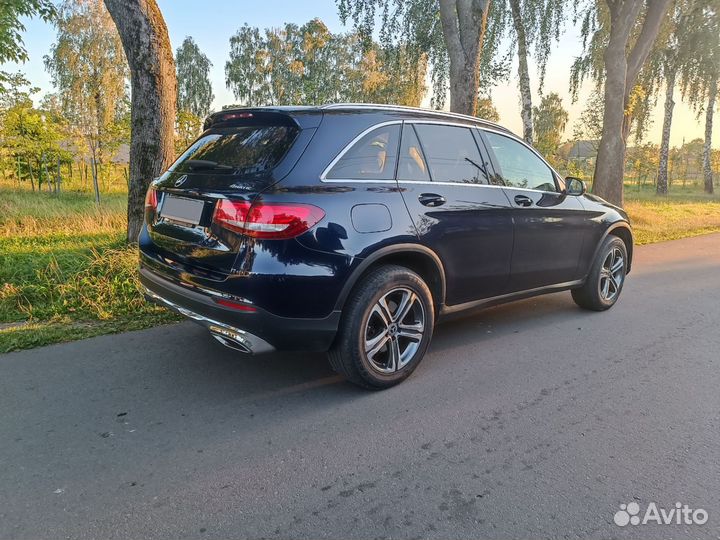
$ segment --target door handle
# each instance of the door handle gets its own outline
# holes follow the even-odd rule
[[[527,207],[532,205],[533,204],[533,200],[529,197],[524,195],[516,195],[514,198],[515,203],[520,206]]]
[[[446,199],[442,196],[438,194],[430,193],[424,193],[419,195],[418,199],[421,204],[425,206],[431,207],[435,207],[440,206],[446,203]]]

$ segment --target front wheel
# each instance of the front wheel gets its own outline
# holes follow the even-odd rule
[[[627,270],[627,249],[624,242],[618,237],[610,235],[604,240],[583,286],[572,290],[573,299],[579,306],[589,310],[602,311],[609,309],[617,302],[623,287]]]
[[[384,389],[400,383],[412,373],[423,358],[431,339],[434,323],[434,307],[431,293],[422,278],[407,268],[389,265],[375,269],[362,279],[347,302],[336,342],[329,352],[330,363],[335,370],[352,382],[369,389]]]

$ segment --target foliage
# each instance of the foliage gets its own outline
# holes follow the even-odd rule
[[[210,69],[213,65],[208,58],[199,48],[192,38],[188,36],[177,50],[175,59],[178,83],[177,107],[178,111],[189,113],[197,117],[203,118],[209,114],[214,96],[209,76]]]
[[[527,47],[533,51],[538,69],[538,84],[541,94],[543,89],[547,65],[552,48],[559,40],[563,24],[573,11],[566,0],[516,0],[519,4],[524,36]],[[491,4],[488,27],[496,29],[495,34],[490,38],[498,42],[498,48],[504,40],[508,40],[510,44],[507,54],[499,59],[497,66],[502,66],[502,72],[509,73],[510,64],[518,52],[514,49],[518,39],[518,30],[513,22],[511,11],[510,0],[495,0]]]
[[[47,183],[54,182],[57,175],[49,174],[49,170],[55,171],[58,161],[67,162],[70,158],[69,152],[61,146],[65,128],[64,119],[52,111],[34,108],[31,96],[38,90],[34,88],[23,89],[27,81],[22,77],[18,77],[13,81],[18,84],[13,86],[0,98],[0,140],[1,144],[0,155],[10,166],[18,181],[29,180],[34,191],[36,179],[40,190],[43,180]]]
[[[653,184],[656,176],[659,162],[659,154],[657,145],[650,143],[629,148],[627,154],[627,170],[633,174],[638,185]]]
[[[687,58],[683,65],[681,87],[683,97],[688,100],[691,106],[700,112],[704,110],[705,99],[713,85],[717,85],[720,75],[720,6],[716,0],[694,0],[684,19],[680,42],[688,51]]]
[[[128,69],[121,43],[113,22],[101,0],[64,0],[57,21],[58,35],[49,55],[45,57],[45,64],[59,93],[59,104],[72,129],[72,135],[78,146],[85,145],[90,160],[96,201],[100,201],[100,165],[117,150],[121,143],[128,140],[129,128],[128,94],[126,84]]]
[[[0,4],[0,64],[8,62],[24,62],[28,60],[28,55],[24,45],[22,33],[26,29],[19,18],[37,16],[47,21],[52,20],[56,14],[56,8],[51,0],[3,0]],[[0,94],[2,94],[7,85],[12,83],[12,75],[0,70]]]
[[[630,91],[630,98],[626,112],[636,142],[641,141],[650,127],[660,85],[667,76],[667,70],[672,67],[673,44],[682,33],[673,18],[681,17],[684,7],[697,0],[677,0],[669,16],[665,17],[652,51],[635,84]],[[605,1],[593,0],[581,4],[576,16],[581,22],[581,31],[583,52],[572,64],[570,75],[570,90],[573,102],[577,100],[583,82],[588,79],[594,82],[596,93],[600,94],[605,80],[605,65],[604,54],[608,46],[610,34],[610,14]],[[630,45],[638,40],[645,17],[638,17],[631,32]]]
[[[379,41],[382,48],[404,47],[410,63],[417,63],[423,56],[429,64],[432,84],[432,105],[437,108],[442,108],[445,104],[449,74],[449,59],[440,17],[439,0],[417,0],[405,1],[379,0],[336,0],[341,20],[344,24],[350,19],[367,48],[372,43],[376,22],[380,22]],[[482,47],[482,54],[480,64],[480,90],[486,92],[499,81],[506,78],[508,71],[507,58],[498,58],[504,29],[501,21],[489,17]],[[490,2],[492,11],[494,2]]]
[[[176,152],[179,155],[197,138],[202,129],[203,123],[203,118],[195,115],[191,112],[184,110],[178,110],[177,116],[175,144]]]
[[[546,157],[551,157],[556,155],[561,143],[561,141],[569,116],[563,105],[561,97],[556,93],[551,93],[542,97],[540,106],[534,108],[535,148]]]
[[[332,34],[321,20],[314,19],[303,25],[287,24],[281,29],[267,29],[263,32],[246,24],[230,39],[230,59],[226,64],[226,82],[238,100],[247,105],[319,104],[336,101],[369,101],[390,102],[411,105],[419,105],[423,95],[426,64],[423,58],[416,64],[403,47],[383,49],[375,45],[365,51],[357,34]]]
[[[491,99],[488,97],[479,97],[477,101],[477,111],[476,116],[483,119],[487,120],[491,122],[499,122],[500,119],[499,114]]]
[[[57,21],[58,35],[49,55],[45,57],[45,63],[59,92],[59,100],[62,111],[75,130],[75,135],[85,142],[92,158],[100,162],[111,154],[121,143],[127,140],[129,129],[127,80],[128,70],[121,43],[114,25],[101,0],[66,0],[62,7]]]
[[[602,135],[602,129],[604,110],[604,105],[602,93],[599,89],[595,88],[586,102],[586,105],[574,126],[573,131],[573,139],[577,141],[581,140],[592,141],[594,144],[595,151],[597,151],[597,145]]]
[[[605,1],[596,0],[586,3],[579,12],[581,21],[581,30],[583,53],[575,59],[571,67],[570,78],[570,90],[573,102],[577,101],[582,83],[587,79],[593,80],[595,87],[591,98],[592,102],[588,107],[594,107],[596,112],[601,107],[599,116],[595,115],[591,131],[594,139],[600,140],[602,133],[602,125],[604,106],[602,102],[603,86],[605,79],[605,67],[604,54],[608,46],[610,27],[610,14]],[[649,126],[649,115],[654,105],[648,99],[656,93],[653,78],[641,77],[632,91],[631,104],[628,117],[635,126],[635,141],[641,140]],[[641,27],[642,18],[638,18],[633,30],[633,39],[636,39]]]

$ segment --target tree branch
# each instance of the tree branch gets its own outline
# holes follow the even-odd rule
[[[641,31],[639,36],[628,57],[628,63],[626,83],[626,93],[632,90],[639,73],[651,50],[657,36],[660,27],[671,0],[654,0],[649,3]]]

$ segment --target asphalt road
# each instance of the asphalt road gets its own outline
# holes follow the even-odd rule
[[[602,314],[583,312],[565,292],[502,306],[439,327],[428,355],[410,380],[389,391],[374,394],[359,390],[333,375],[322,356],[278,355],[248,358],[224,349],[191,322],[0,356],[0,538],[381,538],[543,538],[719,538],[720,526],[720,234],[637,248],[635,267],[614,310]],[[669,511],[677,501],[709,512],[705,525],[614,525],[613,516],[620,504],[636,501],[643,511],[651,501]]]

